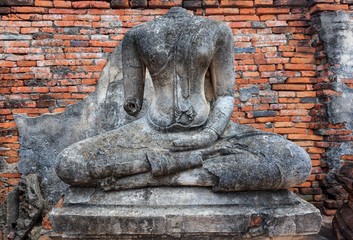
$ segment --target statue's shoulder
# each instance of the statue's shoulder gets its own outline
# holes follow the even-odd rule
[[[233,35],[231,28],[224,22],[222,22],[218,20],[205,18],[200,16],[193,16],[197,19],[201,22],[202,22],[202,25],[207,26],[210,30],[215,31],[215,33],[221,37],[221,36],[228,35]]]
[[[125,35],[134,39],[142,37],[141,36],[145,37],[149,36],[156,31],[161,32],[165,31],[166,29],[170,29],[172,24],[178,24],[169,19],[163,16],[152,20],[135,26],[128,30]],[[200,16],[192,16],[187,19],[189,25],[194,24],[200,28],[204,28],[208,30],[211,34],[215,34],[221,38],[225,36],[233,35],[231,28],[225,23],[217,20],[212,19],[208,19]]]
[[[129,38],[135,39],[143,37],[146,37],[151,34],[155,30],[158,25],[158,19],[154,19],[154,20],[148,22],[142,23],[131,28],[125,33],[124,37],[126,36]]]
[[[140,34],[141,32],[146,30],[146,24],[150,22],[145,22],[147,23],[143,23],[135,26],[131,28],[127,31],[126,30],[125,36],[131,37],[133,38]]]

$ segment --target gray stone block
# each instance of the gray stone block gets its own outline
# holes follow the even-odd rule
[[[65,200],[64,208],[54,210],[50,215],[54,231],[61,233],[64,239],[135,239],[139,238],[148,239],[171,239],[175,238],[184,239],[261,239],[287,236],[289,240],[292,236],[313,234],[319,231],[321,223],[321,217],[319,210],[287,190],[275,191],[252,191],[233,193],[214,193],[210,188],[194,187],[152,188],[114,192],[103,192],[92,188],[87,191],[77,188],[72,188]],[[260,219],[259,223],[255,226],[251,223],[253,219]]]

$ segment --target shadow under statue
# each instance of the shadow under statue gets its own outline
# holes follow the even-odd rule
[[[146,68],[150,74],[154,92],[148,111],[139,119],[116,129],[78,142],[64,149],[57,157],[56,173],[61,180],[72,186],[66,201],[67,209],[54,211],[54,230],[74,236],[93,236],[95,231],[111,236],[125,235],[138,237],[145,234],[162,236],[166,235],[195,236],[207,235],[242,236],[247,234],[252,237],[306,234],[319,231],[320,215],[311,205],[297,198],[285,189],[296,186],[306,181],[311,172],[311,161],[307,153],[297,145],[276,134],[259,131],[230,121],[234,106],[235,83],[234,64],[234,43],[232,30],[224,23],[191,15],[184,8],[172,8],[167,14],[154,20],[137,26],[127,31],[121,44],[123,78],[125,99],[124,108],[129,115],[136,116],[140,111],[143,103]],[[291,219],[295,225],[292,230],[282,231],[265,229],[270,220],[264,217],[260,233],[249,234],[249,225],[253,215],[277,217],[275,211],[282,207],[289,208]],[[90,229],[83,231],[61,225],[70,222],[68,215],[91,217]],[[93,226],[103,216],[110,216],[112,226],[102,230]],[[101,205],[101,212],[91,215],[79,207],[83,205],[92,208]],[[234,207],[247,206],[246,210],[238,210],[225,214],[222,206]],[[306,216],[314,225],[298,227]],[[245,219],[235,227],[228,225],[240,216]],[[167,211],[156,217],[152,211],[160,207]],[[179,210],[180,206],[194,206],[196,213],[189,209]],[[133,217],[128,212],[129,206],[139,214]],[[140,227],[143,217],[148,228]],[[114,215],[103,211],[113,209]],[[216,217],[217,221],[211,221],[209,216]],[[283,227],[288,228],[288,224],[284,220]],[[120,227],[112,227],[117,221]],[[132,221],[136,226],[131,228]],[[272,208],[271,213],[265,212]]]

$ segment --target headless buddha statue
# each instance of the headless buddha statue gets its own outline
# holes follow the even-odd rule
[[[173,7],[167,14],[154,20],[137,26],[127,31],[122,42],[122,55],[125,98],[124,108],[128,114],[135,116],[140,112],[143,103],[145,74],[146,67],[150,73],[154,89],[154,94],[148,113],[138,120],[114,130],[76,143],[63,150],[57,158],[56,172],[61,180],[73,186],[92,187],[99,187],[105,190],[118,190],[156,186],[210,186],[216,191],[268,190],[283,189],[301,184],[307,179],[311,171],[311,162],[307,153],[297,145],[276,134],[264,132],[233,123],[230,119],[234,106],[234,94],[235,84],[233,48],[234,44],[232,31],[225,23],[191,15],[185,9]]]

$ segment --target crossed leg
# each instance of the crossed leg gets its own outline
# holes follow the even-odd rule
[[[78,142],[65,149],[58,157],[57,174],[66,183],[76,186],[97,186],[107,190],[117,190],[155,186],[213,186],[215,191],[268,190],[288,188],[304,182],[311,173],[311,160],[304,150],[297,145],[276,134],[267,133],[236,124],[230,123],[224,135],[212,147],[193,151],[178,153],[170,152],[169,147],[174,140],[187,135],[193,135],[195,131],[171,133],[163,133],[151,128],[144,118],[118,129],[101,135]],[[157,158],[151,158],[153,154]]]

